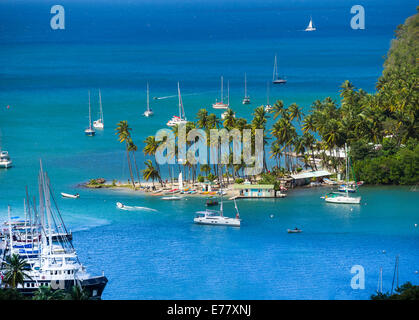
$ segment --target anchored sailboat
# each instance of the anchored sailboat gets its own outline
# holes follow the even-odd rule
[[[353,197],[349,196],[349,190],[350,189],[346,188],[345,193],[335,192],[330,193],[326,195],[325,196],[324,198],[326,202],[332,203],[351,204],[360,204],[361,200],[361,197]],[[349,169],[350,163],[346,144],[345,143],[346,164],[346,173],[347,187],[349,184]]]
[[[145,112],[144,111],[144,116],[147,117],[152,116],[154,114],[151,108],[150,109],[149,100],[149,84],[147,81],[147,108]]]
[[[173,127],[180,124],[186,124],[187,122],[183,106],[183,104],[180,91],[180,86],[178,81],[178,94],[179,104],[178,102],[179,108],[179,116],[173,116],[172,119],[167,122],[167,126]]]
[[[225,104],[223,101],[223,76],[221,76],[221,99],[218,103],[218,101],[211,106],[215,109],[228,109],[228,104]]]
[[[314,31],[317,29],[314,27],[313,26],[312,18],[310,16],[310,21],[306,29],[304,30],[307,31]]]
[[[275,55],[274,61],[273,76],[272,83],[275,84],[284,84],[288,81],[286,80],[281,78],[278,73],[277,66],[277,55]]]
[[[243,104],[250,104],[250,98],[247,94],[247,77],[245,72],[245,90],[244,97],[242,103]]]
[[[267,82],[267,104],[265,106],[265,111],[267,112],[271,111],[273,107],[271,106],[269,101],[270,89],[269,82]]]
[[[89,109],[89,127],[84,131],[87,136],[93,136],[95,135],[95,131],[92,126],[91,117],[91,112],[90,95],[90,91],[88,91]]]
[[[100,118],[97,120],[93,122],[93,127],[99,129],[103,129],[104,127],[103,114],[102,103],[101,96],[101,92],[99,89],[99,96],[100,114]]]

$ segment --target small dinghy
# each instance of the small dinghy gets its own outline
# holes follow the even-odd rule
[[[75,199],[80,197],[81,196],[77,193],[73,195],[74,194],[70,194],[64,193],[62,191],[61,195],[62,197],[67,198],[71,198]]]
[[[119,209],[123,209],[124,207],[124,205],[122,203],[118,202],[117,201],[116,205]]]
[[[303,230],[299,229],[297,227],[293,229],[287,229],[287,232],[290,233],[301,233],[302,231]]]

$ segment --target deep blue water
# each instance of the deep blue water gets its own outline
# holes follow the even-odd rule
[[[21,211],[25,184],[35,193],[38,162],[42,157],[56,192],[80,192],[81,198],[75,201],[58,199],[64,218],[75,233],[74,243],[82,260],[93,274],[104,271],[110,280],[104,294],[104,299],[179,298],[275,299],[279,298],[366,299],[376,289],[379,267],[384,267],[384,287],[390,289],[394,257],[400,254],[400,280],[418,282],[418,229],[413,226],[418,220],[418,196],[407,188],[393,187],[367,187],[361,192],[366,204],[355,208],[326,205],[318,198],[325,190],[293,190],[286,199],[238,202],[244,225],[239,229],[197,227],[191,223],[195,211],[202,206],[204,200],[192,199],[172,204],[130,193],[78,189],[77,184],[93,177],[126,179],[128,174],[123,147],[115,140],[114,127],[119,120],[128,120],[136,143],[141,147],[144,138],[155,133],[177,110],[177,98],[151,101],[156,116],[146,121],[141,115],[145,107],[145,85],[150,82],[151,96],[167,96],[176,94],[176,82],[180,81],[187,118],[192,119],[200,108],[208,108],[219,95],[219,79],[222,74],[230,83],[230,101],[238,115],[249,119],[254,108],[266,102],[266,82],[272,78],[273,56],[278,53],[280,71],[289,80],[285,86],[271,88],[270,100],[283,99],[286,104],[297,102],[306,111],[313,101],[329,96],[338,99],[338,86],[347,79],[368,92],[373,91],[396,26],[415,13],[416,1],[365,1],[366,29],[355,31],[350,28],[350,1],[309,1],[182,2],[159,1],[117,3],[101,2],[61,1],[66,10],[66,31],[52,31],[49,26],[51,1],[0,1],[0,113],[1,147],[9,151],[14,161],[14,169],[0,171],[0,217],[6,217],[7,204],[11,204],[16,215]],[[97,91],[101,88],[106,130],[93,138],[84,137],[83,130],[87,125],[87,90],[92,90],[93,114],[97,114]],[[366,271],[366,290],[357,291],[350,288],[350,267],[356,264],[363,265]],[[115,207],[115,201],[154,208],[159,212],[120,212]],[[241,105],[245,71],[252,103],[249,107]],[[304,234],[288,235],[285,230],[296,225],[303,226]],[[318,32],[303,33],[311,15]],[[138,153],[137,160],[141,164],[144,158]],[[226,210],[232,210],[232,204],[226,204]]]

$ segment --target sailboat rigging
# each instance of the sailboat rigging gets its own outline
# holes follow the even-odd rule
[[[154,114],[152,109],[150,108],[149,97],[149,84],[147,81],[147,108],[145,112],[144,111],[144,116],[147,117],[152,116]]]
[[[284,84],[288,81],[279,76],[278,72],[277,61],[277,55],[275,55],[274,61],[273,76],[272,83],[275,84]]]
[[[247,94],[247,77],[245,72],[245,86],[244,97],[242,103],[243,104],[250,104],[250,98]]]
[[[103,129],[104,127],[103,115],[102,102],[101,96],[101,92],[99,89],[99,102],[100,110],[99,114],[100,118],[97,120],[93,122],[93,127],[99,129]]]
[[[91,110],[90,95],[90,91],[88,91],[88,96],[89,114],[89,127],[84,130],[86,131],[84,131],[87,136],[93,136],[95,135],[95,131],[92,126],[91,117]]]

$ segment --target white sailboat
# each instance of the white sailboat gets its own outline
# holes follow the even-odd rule
[[[87,136],[93,136],[95,135],[95,131],[92,126],[91,117],[91,112],[90,95],[90,91],[88,91],[89,109],[89,127],[84,130],[86,131],[84,131]]]
[[[97,120],[93,122],[93,127],[99,129],[103,129],[104,127],[103,113],[102,104],[101,96],[101,92],[99,89],[99,96],[100,114],[100,118]]]
[[[172,119],[167,122],[167,126],[172,127],[177,126],[175,125],[186,124],[187,122],[187,120],[185,114],[182,100],[180,90],[180,86],[178,81],[178,91],[179,109],[179,116],[173,116]]]
[[[223,203],[221,197],[220,209],[219,211],[206,209],[205,211],[198,211],[194,219],[194,223],[199,224],[208,225],[225,226],[229,226],[240,227],[241,223],[239,212],[237,206],[236,201],[234,200],[236,212],[236,218],[225,217],[223,214]]]
[[[317,29],[314,27],[313,26],[312,18],[310,16],[310,21],[306,29],[304,30],[307,31],[314,31]]]
[[[275,55],[274,61],[273,76],[272,83],[275,84],[284,84],[288,81],[286,80],[281,78],[278,73],[277,66],[277,55]]]
[[[269,82],[267,82],[267,104],[265,106],[265,111],[267,112],[271,111],[273,107],[271,106],[269,101],[270,89]]]
[[[223,101],[223,76],[221,76],[221,100],[219,102],[217,101],[211,106],[215,109],[228,109],[228,104],[225,104]]]
[[[250,104],[250,98],[247,94],[247,77],[245,72],[245,88],[244,97],[242,103],[243,104]]]
[[[360,204],[361,200],[361,197],[352,197],[349,195],[349,191],[350,190],[346,189],[345,193],[335,192],[330,193],[326,195],[325,196],[324,198],[326,202],[332,203],[345,204]],[[346,144],[345,143],[346,164],[346,174],[347,186],[349,183],[349,161]]]
[[[154,114],[151,108],[150,109],[149,100],[149,84],[147,81],[147,108],[143,115],[146,117],[152,116]]]

